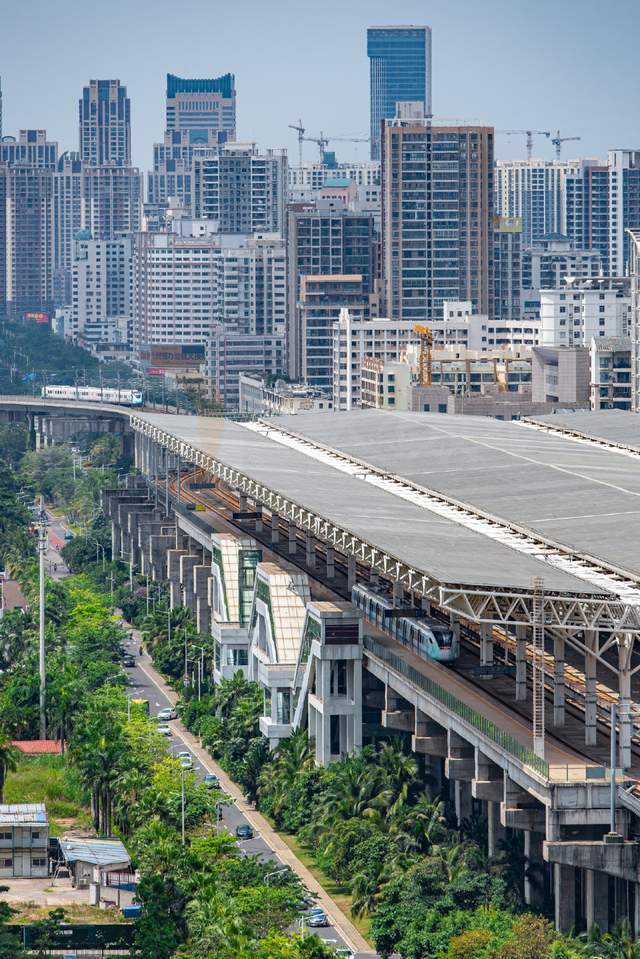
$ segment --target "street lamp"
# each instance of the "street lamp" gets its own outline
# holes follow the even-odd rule
[[[289,871],[289,866],[284,866],[274,871],[267,874],[263,878],[263,882],[269,887],[269,882],[271,878],[283,873]]]

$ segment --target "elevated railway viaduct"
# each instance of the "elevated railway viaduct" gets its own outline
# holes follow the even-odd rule
[[[636,639],[640,631],[640,551],[637,538],[640,488],[638,428],[633,418],[596,418],[584,424],[538,422],[510,424],[475,418],[365,412],[336,415],[305,414],[252,423],[101,408],[6,398],[0,401],[0,416],[28,415],[42,437],[64,436],[84,416],[112,422],[133,446],[139,477],[127,488],[107,493],[104,507],[112,519],[114,554],[155,580],[170,580],[173,602],[192,606],[203,635],[212,631],[211,585],[212,533],[226,531],[254,538],[273,559],[306,571],[320,594],[346,598],[356,579],[387,587],[397,608],[420,606],[451,622],[463,639],[461,661],[448,667],[432,662],[366,623],[361,641],[362,700],[357,709],[366,734],[372,718],[390,734],[405,735],[435,777],[446,777],[460,820],[480,809],[488,821],[491,853],[506,829],[523,830],[528,859],[548,863],[558,929],[609,924],[626,915],[640,935],[640,795],[637,791],[640,763]],[[613,776],[609,760],[612,704],[616,707],[616,758]],[[527,901],[536,906],[543,890],[533,882],[526,885]]]

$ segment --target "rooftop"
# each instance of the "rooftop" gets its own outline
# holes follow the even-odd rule
[[[95,838],[83,838],[76,837],[60,839],[60,847],[66,862],[74,862],[78,861],[102,866],[115,865],[130,862],[130,858],[123,843],[118,840],[103,840]]]
[[[13,824],[47,824],[47,818],[46,808],[44,803],[14,803],[10,804],[0,804],[0,825]]]

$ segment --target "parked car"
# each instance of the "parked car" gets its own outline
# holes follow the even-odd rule
[[[204,777],[203,780],[205,787],[210,789],[219,787],[219,780],[217,776],[208,772]]]
[[[168,725],[164,724],[159,724],[157,727],[157,732],[161,734],[161,735],[170,736],[172,735],[172,730]]]
[[[157,714],[157,719],[161,721],[167,721],[174,720],[178,718],[178,714],[176,709],[172,707],[166,707],[159,710]]]
[[[70,531],[65,531],[64,536],[64,540],[66,541],[70,541],[74,539],[74,534]]]
[[[180,751],[177,756],[183,769],[191,769],[193,766],[193,759],[191,755],[188,751]]]
[[[241,825],[237,826],[235,832],[236,838],[243,840],[248,840],[254,838],[254,830],[250,825],[246,824]]]
[[[136,661],[134,656],[130,653],[126,653],[123,657],[123,666],[128,668],[132,668],[136,665]]]
[[[319,909],[310,913],[307,919],[307,926],[312,928],[319,927],[326,927],[330,925],[330,921],[328,915],[321,909]]]

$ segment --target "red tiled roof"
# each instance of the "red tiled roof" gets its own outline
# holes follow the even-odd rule
[[[19,584],[15,581],[11,580],[5,580],[2,587],[3,601],[3,607],[8,610],[17,609],[26,609],[28,604],[26,599],[20,588]]]
[[[62,751],[61,742],[54,740],[30,740],[22,741],[16,740],[11,743],[21,752],[29,755],[52,754],[60,754]]]

